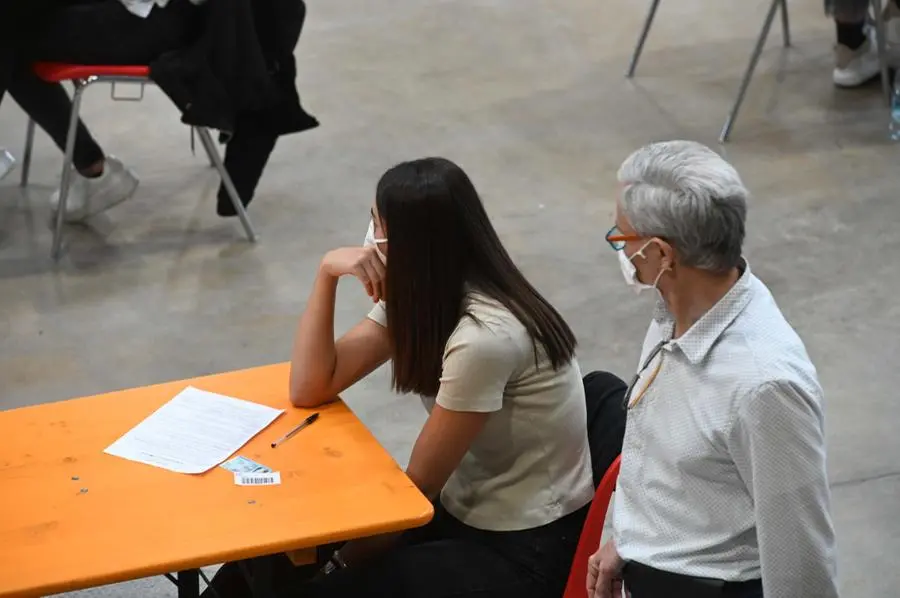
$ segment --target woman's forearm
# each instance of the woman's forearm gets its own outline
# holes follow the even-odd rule
[[[335,303],[338,278],[329,274],[320,266],[305,310],[300,319],[295,336],[291,359],[290,386],[290,401],[297,407],[312,407],[333,399],[328,394],[335,369],[336,359],[334,332],[334,319]]]

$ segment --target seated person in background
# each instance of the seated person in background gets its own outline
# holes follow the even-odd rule
[[[0,101],[6,90],[20,106],[52,139],[62,152],[65,148],[72,103],[62,84],[44,82],[32,71],[32,62],[39,61],[113,65],[147,64],[164,52],[183,46],[189,40],[194,14],[192,0],[72,0],[3,0],[0,19],[9,25],[21,28],[21,32],[8,31],[0,43]],[[73,160],[76,172],[67,201],[66,221],[79,221],[130,198],[139,183],[137,177],[117,159],[106,155],[88,131],[83,122],[79,121]],[[58,190],[50,199],[54,212],[59,202]]]
[[[866,22],[870,4],[869,0],[825,0],[826,12],[834,18],[836,28],[835,67],[833,73],[834,85],[841,87],[857,87],[879,75],[880,71],[874,28],[870,28]],[[883,0],[886,41],[889,50],[897,47],[900,42],[900,6],[900,0]]]
[[[318,578],[305,584],[299,569],[280,567],[287,575],[276,583],[279,596],[351,597],[381,595],[396,598],[487,597],[558,598],[563,590],[586,512],[594,492],[586,416],[585,391],[575,356],[576,337],[559,314],[522,275],[502,245],[469,178],[458,166],[442,158],[429,158],[400,164],[385,173],[378,185],[365,246],[334,249],[324,256],[298,327],[292,357],[290,396],[295,406],[314,407],[330,400],[390,359],[395,391],[420,395],[429,415],[414,445],[406,473],[435,505],[435,519],[423,529],[353,541],[340,548]],[[337,280],[346,275],[358,277],[375,304],[367,318],[336,341],[333,335]],[[234,562],[225,566],[211,583],[221,598],[251,595]]]

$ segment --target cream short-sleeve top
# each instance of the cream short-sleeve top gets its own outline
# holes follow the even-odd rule
[[[576,359],[555,371],[539,345],[536,358],[533,342],[522,323],[499,302],[474,290],[467,295],[466,311],[446,344],[439,390],[436,398],[423,397],[422,401],[429,413],[436,403],[447,410],[492,413],[486,425],[448,481],[441,494],[441,502],[449,513],[467,525],[484,530],[507,531],[533,528],[552,522],[588,504],[593,496],[591,460],[587,436],[585,393],[579,366]],[[387,325],[385,306],[379,302],[369,313],[369,318],[383,326]]]

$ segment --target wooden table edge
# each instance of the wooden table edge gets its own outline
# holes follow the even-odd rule
[[[433,505],[428,502],[428,508],[418,515],[389,525],[381,525],[346,533],[340,533],[324,536],[314,545],[298,545],[294,543],[281,542],[249,548],[237,551],[216,553],[200,558],[136,568],[111,574],[82,579],[76,582],[61,584],[50,584],[25,590],[15,590],[7,591],[0,587],[0,598],[36,598],[49,595],[82,590],[188,570],[192,570],[225,562],[308,549],[314,549],[318,546],[386,533],[405,531],[423,526],[430,522],[434,515]]]

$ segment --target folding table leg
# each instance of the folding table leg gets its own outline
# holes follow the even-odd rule
[[[874,24],[876,31],[876,40],[877,52],[880,68],[883,91],[886,101],[890,104],[892,92],[892,88],[888,66],[887,62],[885,21],[883,12],[883,8],[881,0],[871,0],[872,7],[874,14]],[[894,0],[886,0],[890,2]]]
[[[643,47],[654,19],[660,0],[652,0],[651,6],[648,14],[644,22],[639,38],[635,47],[633,53],[626,75],[627,78],[632,78],[635,71],[642,52]]]
[[[35,129],[35,121],[29,117],[26,132],[26,137],[22,167],[20,186],[25,187],[28,185],[33,148]]]
[[[199,571],[195,569],[178,572],[177,576],[178,598],[199,598]]]
[[[208,129],[204,127],[198,127],[197,132],[211,162],[215,166],[219,173],[223,184],[234,206],[249,241],[253,244],[257,240],[255,232],[251,224],[235,187],[214,144]]]
[[[791,40],[789,23],[788,6],[787,0],[781,0],[781,6],[782,28],[783,43],[785,47],[791,47]]]
[[[59,259],[62,239],[62,231],[72,176],[74,149],[82,95],[87,83],[81,80],[73,80],[74,91],[68,131],[66,141],[66,146],[62,170],[59,197],[59,202],[55,219],[51,257],[55,261]]]
[[[736,99],[721,131],[719,141],[723,143],[728,141],[733,125],[736,119],[747,89],[755,71],[760,56],[770,31],[776,13],[783,4],[783,0],[772,0],[772,1],[749,62],[744,74]]]

